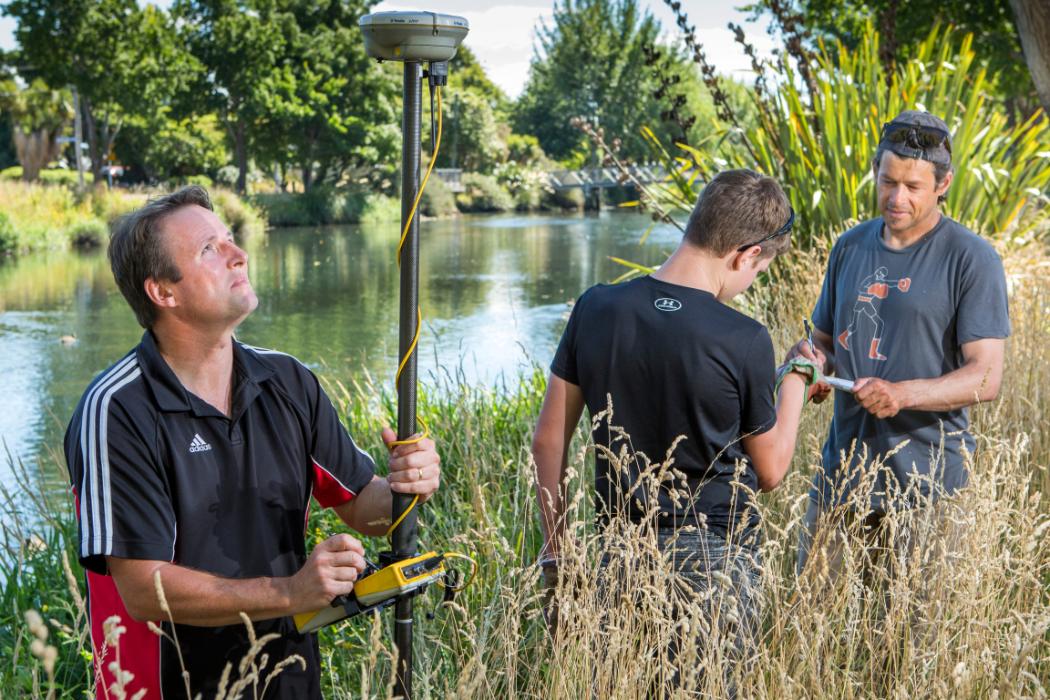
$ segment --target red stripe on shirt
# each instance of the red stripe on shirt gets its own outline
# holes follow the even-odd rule
[[[135,621],[128,612],[112,577],[87,571],[88,602],[96,693],[96,700],[110,700],[114,695],[108,691],[117,680],[109,665],[117,661],[121,670],[133,674],[132,679],[124,687],[129,698],[142,689],[146,690],[144,697],[162,698],[160,679],[160,648],[161,638],[150,631],[146,623]],[[120,635],[115,648],[110,648],[105,641],[104,622],[112,616],[118,616],[126,631]],[[70,488],[74,495],[74,505],[79,515],[79,496],[74,488]]]
[[[313,494],[322,507],[334,507],[342,505],[354,498],[356,494],[344,486],[327,470],[315,460],[312,460],[314,477]]]
[[[146,698],[162,698],[160,687],[160,638],[150,631],[145,623],[135,621],[127,611],[111,576],[105,576],[87,571],[91,633],[94,655],[96,700],[110,700],[114,695],[107,692],[116,679],[109,665],[118,659],[121,670],[132,673],[134,678],[124,687],[129,698],[141,689],[147,689]],[[118,639],[117,649],[106,646],[103,622],[113,615],[120,616],[120,623],[126,630]]]

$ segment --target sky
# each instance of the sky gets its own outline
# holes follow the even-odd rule
[[[468,19],[471,29],[465,42],[475,53],[492,80],[512,98],[516,98],[524,88],[534,50],[535,31],[539,21],[552,17],[553,0],[520,0],[504,3],[487,0],[432,0],[428,3],[380,2],[373,11],[398,10],[424,10],[460,15]],[[708,59],[720,73],[743,80],[750,79],[750,61],[736,43],[726,25],[731,21],[743,26],[748,39],[762,55],[768,56],[774,43],[765,31],[765,26],[746,22],[746,15],[734,8],[747,0],[682,0],[681,4],[706,52]],[[651,12],[661,23],[666,39],[679,39],[672,12],[662,0],[640,0],[640,4]],[[14,49],[14,21],[0,16],[0,49]],[[153,4],[165,7],[171,5],[171,0],[153,0]]]

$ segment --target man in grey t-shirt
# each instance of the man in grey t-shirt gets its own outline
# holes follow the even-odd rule
[[[952,181],[950,133],[942,120],[925,112],[906,111],[884,126],[873,164],[881,217],[861,223],[841,236],[831,252],[821,294],[813,314],[815,344],[827,355],[826,372],[855,382],[853,392],[836,391],[833,419],[823,450],[823,468],[815,476],[799,556],[799,571],[804,566],[820,514],[842,504],[870,530],[877,530],[886,511],[940,502],[966,485],[968,477],[963,454],[974,450],[974,440],[968,429],[968,405],[996,399],[1002,374],[1005,340],[1010,331],[1005,278],[1001,260],[990,244],[940,212],[939,206]],[[809,344],[803,341],[793,351],[810,357]]]

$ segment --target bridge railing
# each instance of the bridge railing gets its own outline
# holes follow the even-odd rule
[[[465,191],[462,181],[462,169],[454,168],[434,168],[432,175],[442,180],[449,188],[452,192],[457,193]]]
[[[556,170],[548,172],[549,184],[556,189],[585,188],[585,189],[619,187],[630,183],[632,177],[643,184],[657,183],[664,180],[667,174],[663,166],[656,164],[640,164],[627,167],[626,173],[617,168],[608,167],[571,170]]]

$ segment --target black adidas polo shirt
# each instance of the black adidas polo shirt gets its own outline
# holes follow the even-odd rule
[[[88,571],[95,660],[107,687],[112,680],[108,667],[113,651],[103,658],[103,621],[117,613],[128,631],[121,637],[120,666],[136,675],[128,689],[157,689],[149,697],[185,697],[176,649],[129,618],[107,572],[105,556],[168,561],[230,578],[279,577],[295,574],[307,559],[304,533],[312,495],[324,507],[346,503],[373,479],[375,462],[353,442],[314,374],[291,356],[234,343],[235,380],[230,418],[185,389],[160,355],[151,332],[146,332],[139,346],[93,381],[83,396],[66,433],[65,449],[78,512],[80,561]],[[175,629],[194,695],[213,696],[226,663],[233,663],[231,681],[238,677],[238,663],[250,647],[244,625],[206,628],[178,624]],[[271,682],[266,697],[320,697],[318,648],[315,635],[298,635],[290,618],[254,623],[258,637],[274,631],[282,636],[264,647],[270,666],[295,653],[307,661],[305,672],[293,663]]]

